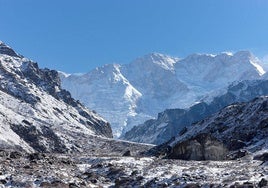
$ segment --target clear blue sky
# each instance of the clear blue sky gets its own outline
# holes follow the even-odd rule
[[[234,51],[248,49],[260,57],[268,54],[268,0],[262,0],[81,0],[77,1],[65,0],[0,0],[0,40],[15,48],[18,52],[38,62],[40,66],[60,70],[71,73],[76,72],[86,72],[100,65],[110,63],[127,63],[139,56],[152,52],[158,52],[180,57],[184,57],[192,53],[218,53],[224,51]]]

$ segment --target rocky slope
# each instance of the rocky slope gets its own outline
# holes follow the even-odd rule
[[[259,97],[249,102],[241,103],[235,103],[224,108],[213,115],[188,127],[185,131],[178,136],[175,137],[166,143],[151,150],[159,154],[164,155],[168,158],[174,158],[190,160],[219,160],[239,158],[247,155],[254,156],[267,152],[268,148],[268,99],[267,95],[262,97]],[[263,161],[268,160],[263,156]]]
[[[231,104],[235,102],[245,102],[253,99],[258,96],[264,95],[268,95],[268,80],[254,80],[250,81],[245,81],[234,83],[227,88],[222,94],[214,98],[209,95],[201,100],[202,101],[192,106],[188,109],[168,109],[163,112],[159,113],[157,119],[152,119],[147,121],[143,124],[136,126],[124,135],[123,139],[139,142],[147,143],[160,144],[168,141],[171,137],[176,136],[181,132],[182,134],[186,129],[184,128],[191,125],[191,124],[201,120],[215,113],[224,107]]]
[[[39,69],[37,64],[29,60],[18,54],[12,49],[0,41],[0,136],[0,148],[14,148],[31,152],[35,151],[44,152],[59,152],[80,151],[84,151],[84,143],[88,142],[87,137],[98,136],[112,138],[112,131],[108,122],[95,113],[89,110],[77,101],[73,99],[68,91],[61,89],[60,79],[57,71],[46,69]],[[81,139],[77,139],[81,136]]]
[[[102,66],[85,74],[80,75],[72,74],[74,75],[61,74],[63,88],[69,90],[74,97],[78,99],[90,108],[95,110],[110,122],[115,136],[117,137],[129,130],[135,125],[141,124],[146,120],[151,119],[156,117],[158,112],[172,108],[185,108],[190,106],[204,96],[212,91],[227,87],[231,82],[247,79],[259,79],[265,72],[259,64],[259,60],[249,52],[242,51],[234,54],[223,53],[218,55],[195,54],[182,59],[175,58],[160,54],[155,53],[139,58],[128,64],[122,65],[114,64]]]

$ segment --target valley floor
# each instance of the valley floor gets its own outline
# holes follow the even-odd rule
[[[267,185],[268,173],[268,164],[261,161],[253,160],[249,157],[242,159],[231,161],[188,161],[178,160],[160,159],[152,157],[145,157],[101,156],[70,154],[66,155],[62,154],[26,154],[15,152],[0,151],[0,187],[74,187],[153,187],[231,187],[259,187]]]

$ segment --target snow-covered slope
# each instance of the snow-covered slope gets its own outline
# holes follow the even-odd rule
[[[57,152],[78,151],[83,151],[84,146],[87,136],[91,136],[112,137],[112,132],[108,122],[95,113],[89,110],[77,101],[73,99],[68,91],[61,89],[60,80],[57,71],[46,69],[39,69],[37,64],[29,60],[18,54],[12,49],[1,42],[0,45],[0,144],[1,148],[16,148],[25,150],[29,152],[34,151],[40,151],[44,152],[51,151]],[[80,134],[83,139],[76,139]]]
[[[184,59],[179,59],[156,53],[149,54],[139,58],[128,64],[122,65],[106,65],[95,69],[86,74],[78,75],[71,75],[61,74],[63,88],[69,90],[73,96],[90,108],[94,109],[110,122],[115,136],[117,137],[129,130],[135,125],[141,124],[148,119],[155,118],[159,112],[169,108],[186,108],[192,105],[209,93],[226,87],[231,83],[235,81],[255,79],[259,79],[265,72],[259,64],[259,60],[249,52],[245,51],[241,51],[234,54],[223,53],[218,55],[195,54],[189,56]]]

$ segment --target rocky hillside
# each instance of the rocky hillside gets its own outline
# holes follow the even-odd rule
[[[147,121],[143,124],[136,126],[124,135],[123,139],[139,142],[148,143],[159,144],[163,143],[167,141],[172,137],[184,132],[186,127],[209,116],[218,111],[224,107],[231,104],[235,102],[245,102],[253,99],[258,96],[264,95],[268,95],[268,80],[254,80],[250,81],[245,81],[234,83],[227,88],[222,94],[218,96],[213,98],[208,95],[208,97],[204,97],[200,102],[192,106],[188,109],[168,109],[163,112],[159,113],[157,119],[152,119]]]
[[[30,152],[34,151],[45,152],[56,152],[83,151],[88,136],[112,137],[112,131],[108,122],[95,113],[89,110],[77,101],[71,97],[69,92],[61,88],[61,82],[57,71],[46,69],[40,69],[36,63],[18,54],[12,49],[0,41],[0,148],[14,148]],[[79,139],[80,135],[85,139]]]
[[[166,155],[167,158],[171,158],[191,160],[218,160],[239,158],[251,154],[255,156],[268,150],[268,145],[268,99],[267,95],[262,97],[259,97],[249,102],[241,103],[235,103],[224,108],[212,116],[190,126],[183,132],[166,143],[153,149],[157,154]],[[263,155],[263,160],[268,160]]]
[[[112,64],[99,67],[85,74],[71,74],[73,75],[62,74],[62,83],[63,87],[71,92],[74,97],[78,99],[90,108],[95,110],[110,122],[115,136],[118,137],[123,134],[134,126],[140,124],[149,119],[155,118],[159,112],[172,108],[188,108],[205,95],[213,91],[227,87],[231,82],[243,80],[259,79],[265,72],[259,64],[259,60],[249,52],[245,51],[241,51],[234,54],[223,53],[218,55],[198,54],[191,55],[183,59],[180,59],[156,53],[149,54],[139,58],[128,64],[121,65],[117,64]]]

